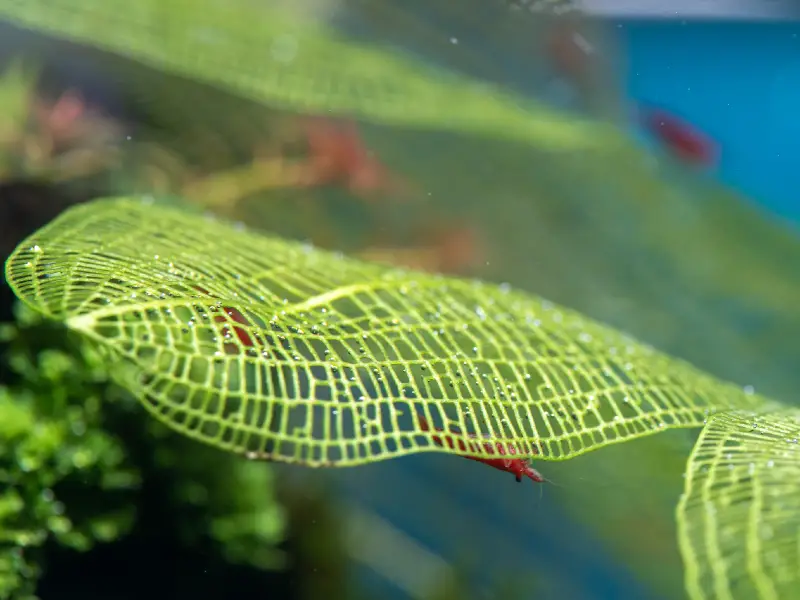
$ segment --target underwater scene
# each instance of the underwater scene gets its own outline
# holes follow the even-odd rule
[[[0,600],[219,600],[791,600],[800,597],[800,280],[800,19],[648,18],[595,13],[567,0],[0,0],[0,252],[5,266],[0,301]]]

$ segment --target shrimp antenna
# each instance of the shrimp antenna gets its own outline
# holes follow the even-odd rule
[[[556,482],[550,479],[546,478],[543,477],[543,481],[556,487],[564,487],[563,485]]]
[[[563,487],[562,485],[557,483],[550,479],[542,477],[543,483],[547,483],[557,487]],[[541,485],[539,486],[540,496],[540,502],[543,498],[544,486]]]

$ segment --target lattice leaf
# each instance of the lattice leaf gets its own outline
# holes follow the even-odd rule
[[[471,132],[531,141],[554,150],[599,149],[622,141],[610,127],[558,113],[530,99],[516,97],[496,88],[434,69],[372,46],[349,41],[330,30],[290,15],[274,0],[257,5],[243,0],[237,2],[214,0],[140,0],[134,3],[123,0],[4,0],[0,5],[0,19],[118,53],[168,71],[227,88],[237,94],[278,107],[299,111],[354,116],[380,123]]]
[[[723,413],[713,416],[702,432],[689,460],[685,489],[678,508],[679,541],[686,566],[687,589],[692,600],[711,599],[726,600],[750,598],[769,600],[800,597],[800,424],[800,409],[785,409],[761,415],[744,412]]]
[[[481,433],[531,456],[539,449],[546,458],[563,459],[606,445],[673,427],[701,426],[708,413],[725,406],[754,407],[762,401],[575,313],[502,286],[425,274],[365,263],[296,243],[243,231],[204,217],[134,199],[115,199],[73,208],[21,244],[6,264],[7,278],[21,300],[96,343],[111,361],[128,366],[118,377],[160,418],[178,431],[230,451],[313,465],[350,465],[433,448],[431,433],[424,434],[416,414],[453,431]]]

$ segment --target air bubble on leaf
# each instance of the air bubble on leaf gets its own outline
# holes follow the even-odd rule
[[[527,316],[526,319],[526,323],[535,327],[540,327],[541,325],[541,320],[537,318],[531,316]]]

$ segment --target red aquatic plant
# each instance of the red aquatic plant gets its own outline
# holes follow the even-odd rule
[[[371,198],[377,194],[406,190],[406,184],[398,179],[387,168],[365,144],[355,124],[351,122],[320,118],[308,118],[303,121],[302,128],[308,151],[308,162],[305,174],[298,182],[299,185],[313,186],[326,185],[340,185],[360,197]]]
[[[476,268],[485,262],[485,247],[478,230],[473,226],[465,224],[443,224],[425,230],[421,235],[421,241],[410,247],[393,247],[377,244],[371,245],[358,253],[359,258],[430,272],[461,274]]]

